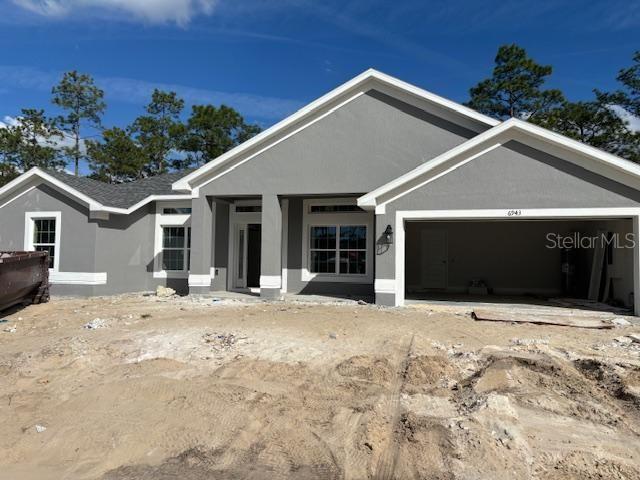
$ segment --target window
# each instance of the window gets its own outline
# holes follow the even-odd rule
[[[335,226],[310,226],[310,273],[349,274],[366,275],[366,251],[367,227],[363,225],[337,225]]]
[[[311,227],[310,264],[310,271],[313,273],[336,273],[336,226],[315,226]]]
[[[339,274],[357,274],[364,275],[366,272],[366,226],[340,226],[340,232],[339,255]]]
[[[363,210],[354,204],[335,204],[331,205],[310,205],[310,213],[333,213],[356,212],[363,212]]]
[[[53,269],[56,264],[56,256],[57,252],[56,245],[56,218],[33,218],[33,237],[32,242],[33,250],[38,251],[47,251],[49,254],[49,268]]]
[[[236,208],[236,212],[239,213],[258,213],[262,212],[262,206],[260,205],[237,205]]]
[[[162,256],[162,269],[168,271],[184,271],[190,269],[191,227],[185,227],[171,226],[169,227],[163,227]]]
[[[163,215],[187,215],[192,213],[192,209],[189,207],[166,207],[164,208],[163,209]]]

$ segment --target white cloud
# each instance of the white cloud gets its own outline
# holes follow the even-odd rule
[[[52,136],[47,144],[42,138],[38,142],[43,145],[51,146],[59,150],[65,147],[73,147],[75,142],[73,137],[69,134],[65,132],[62,132],[62,136]],[[6,128],[10,126],[15,126],[19,125],[21,121],[21,117],[13,117],[6,114],[0,122],[0,128]],[[80,150],[82,154],[86,154],[86,147],[84,139],[80,139]]]
[[[240,92],[229,92],[192,87],[178,84],[161,83],[129,78],[115,77],[95,77],[96,84],[105,91],[107,103],[115,101],[139,105],[144,105],[148,103],[154,88],[165,90],[174,91],[189,104],[197,104],[210,103],[216,105],[223,103],[236,109],[246,118],[253,120],[257,119],[270,121],[281,119],[302,107],[302,103],[296,100],[273,97]],[[62,72],[47,71],[31,67],[4,65],[0,65],[0,84],[9,87],[46,92],[50,92],[53,85],[57,84],[62,76]]]
[[[181,26],[186,26],[196,15],[211,15],[216,5],[218,0],[12,0],[14,4],[30,12],[49,18],[64,18],[85,15],[117,17],[126,21],[132,17],[153,24],[174,23]]]
[[[628,122],[629,129],[636,132],[640,132],[640,118],[633,115],[621,107],[616,105],[612,105],[611,108],[619,117]]]

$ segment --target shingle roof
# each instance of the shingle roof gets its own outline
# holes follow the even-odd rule
[[[146,178],[132,182],[120,184],[109,184],[86,177],[79,177],[63,172],[47,170],[46,173],[93,199],[105,206],[120,208],[129,208],[150,195],[168,195],[175,194],[171,187],[172,183],[190,173],[192,170],[164,174]]]

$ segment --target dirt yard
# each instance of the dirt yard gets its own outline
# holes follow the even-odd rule
[[[608,330],[473,321],[465,312],[450,308],[382,308],[355,304],[269,303],[132,295],[89,299],[58,299],[5,315],[0,330],[0,478],[4,479],[156,479],[473,479],[640,479],[640,346],[627,336],[640,333],[639,324]]]

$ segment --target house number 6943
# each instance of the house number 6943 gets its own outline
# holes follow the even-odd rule
[[[522,214],[521,210],[508,210],[507,212],[507,216],[511,217],[514,216],[519,216]]]

